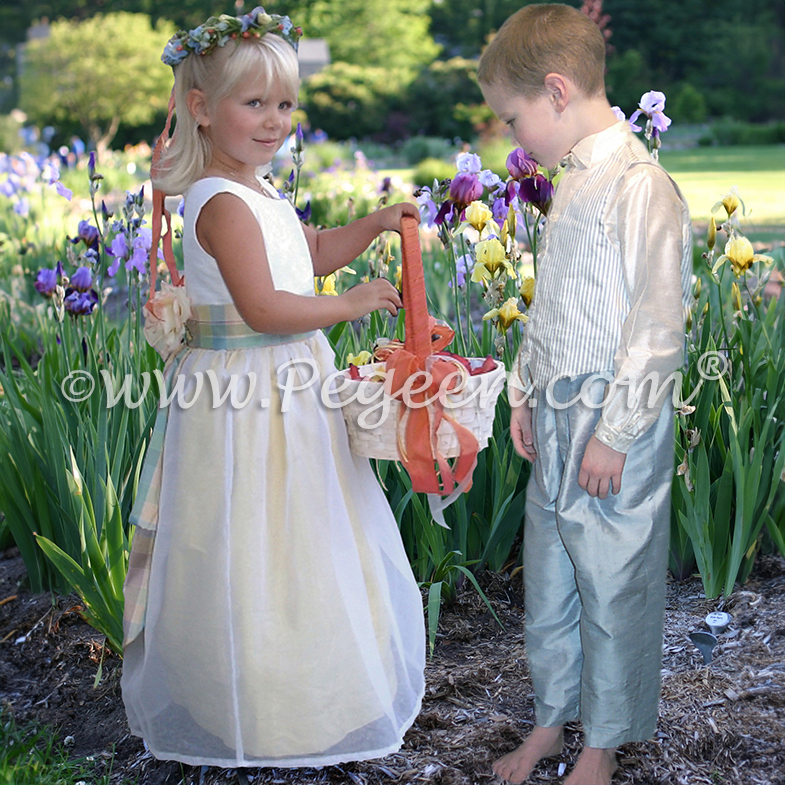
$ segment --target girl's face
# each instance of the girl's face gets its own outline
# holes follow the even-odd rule
[[[249,170],[271,162],[274,155],[291,132],[294,105],[282,87],[274,83],[268,87],[265,79],[243,82],[234,92],[220,100],[213,110],[206,109],[201,121],[202,127],[214,146],[214,154],[218,154],[222,161],[238,170]]]

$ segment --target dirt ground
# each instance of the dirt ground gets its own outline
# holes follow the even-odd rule
[[[698,580],[669,584],[664,647],[663,692],[656,739],[620,748],[620,768],[613,782],[622,785],[785,785],[785,560],[772,556],[760,557],[750,581],[726,600],[706,601]],[[401,751],[382,760],[316,769],[248,769],[244,773],[248,783],[378,785],[394,783],[433,783],[437,785],[478,785],[500,782],[491,772],[491,761],[518,745],[533,723],[533,703],[524,650],[521,576],[487,575],[481,581],[505,627],[501,630],[471,587],[461,591],[455,604],[443,612],[435,653],[427,668],[427,687],[422,712],[407,734]],[[120,694],[121,661],[112,655],[104,658],[100,682],[94,687],[102,651],[102,637],[80,619],[77,598],[32,595],[20,585],[25,570],[14,548],[0,555],[0,700],[21,724],[32,721],[56,727],[74,757],[90,756],[104,762],[114,784],[126,779],[144,785],[214,785],[238,782],[234,770],[200,769],[152,759],[140,740],[129,734]],[[706,666],[688,634],[706,628],[704,616],[715,609],[728,611],[734,619],[714,650],[714,660]],[[580,747],[579,727],[568,727],[565,749],[559,758],[543,762],[528,780],[533,783],[559,782],[574,762]]]

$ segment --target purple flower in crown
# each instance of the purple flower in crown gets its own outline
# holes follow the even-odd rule
[[[554,191],[554,186],[546,177],[538,173],[533,177],[522,180],[519,185],[518,194],[519,201],[534,204],[543,215],[547,214]]]
[[[642,114],[651,120],[653,130],[659,133],[667,131],[671,123],[671,119],[664,114],[664,108],[666,100],[664,93],[657,91],[649,91],[642,96],[638,108],[630,118],[630,126],[633,131],[641,131],[644,129],[634,123]]]
[[[84,293],[91,289],[93,282],[93,277],[89,268],[85,266],[80,266],[70,279],[70,286],[78,292]]]
[[[462,153],[457,156],[456,163],[456,167],[459,172],[465,172],[473,174],[479,174],[482,167],[480,156],[472,153]]]
[[[508,156],[506,162],[506,167],[511,177],[516,180],[520,180],[534,176],[537,172],[537,163],[530,157],[526,153],[522,148],[515,148]]]
[[[478,178],[477,174],[468,172],[459,172],[450,184],[449,192],[450,196],[456,207],[460,210],[482,197],[484,189],[482,184]]]
[[[43,268],[39,270],[34,285],[35,289],[44,297],[51,297],[57,285],[58,279],[56,269]]]
[[[164,63],[173,66],[178,64],[188,56],[189,52],[183,47],[180,35],[174,35],[166,45],[163,53],[161,59]]]

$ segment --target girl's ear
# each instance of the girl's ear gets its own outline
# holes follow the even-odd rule
[[[547,94],[556,112],[562,113],[570,102],[572,83],[562,75],[555,73],[550,73],[546,75],[544,82]]]
[[[206,127],[210,125],[210,118],[207,109],[207,101],[203,92],[197,88],[193,88],[188,93],[186,98],[187,108],[191,115],[199,126]]]

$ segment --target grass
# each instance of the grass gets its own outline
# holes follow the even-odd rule
[[[664,150],[660,152],[661,163],[678,184],[689,204],[693,220],[697,222],[708,222],[714,204],[735,184],[747,208],[747,221],[744,228],[748,234],[755,234],[757,227],[774,226],[785,228],[785,145],[748,147],[743,146],[694,148],[685,150]]]
[[[70,785],[76,783],[95,785],[110,785],[110,773],[98,774],[99,764],[90,758],[70,761],[63,745],[55,741],[55,732],[49,729],[39,729],[34,726],[18,727],[12,717],[3,714],[0,718],[0,785]],[[131,781],[123,780],[129,785]]]

